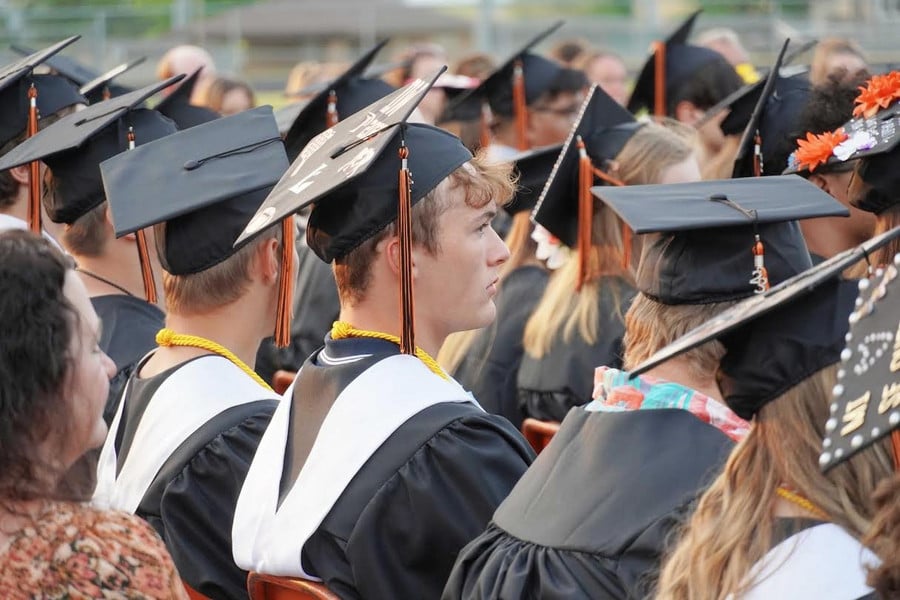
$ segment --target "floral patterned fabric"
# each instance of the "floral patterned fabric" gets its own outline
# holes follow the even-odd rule
[[[38,519],[14,535],[0,551],[0,595],[8,600],[31,599],[148,599],[186,599],[187,595],[178,576],[171,558],[154,530],[141,519],[124,513],[99,510],[75,503],[51,502]]]

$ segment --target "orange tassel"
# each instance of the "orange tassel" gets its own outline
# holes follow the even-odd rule
[[[754,176],[758,177],[762,176],[763,166],[763,158],[761,148],[761,137],[758,129],[754,137],[754,149],[753,164]]]
[[[627,185],[622,181],[599,169],[593,168],[593,174],[602,180],[612,185],[621,187]]]
[[[523,68],[521,58],[515,62],[513,78],[513,107],[517,140],[517,149],[521,151],[528,150],[529,146],[527,138],[527,120],[528,116],[524,76]]]
[[[891,436],[893,455],[895,471],[900,472],[900,429],[896,429],[892,431]]]
[[[480,121],[480,148],[487,148],[491,143],[491,139],[490,122],[492,118],[489,105],[485,101],[482,106]]]
[[[293,272],[293,266],[295,235],[295,231],[293,218],[289,216],[282,220],[282,251],[276,314],[276,320],[274,340],[277,347],[282,348],[289,346],[291,342],[291,325],[293,309],[293,293],[294,289]]]
[[[102,100],[105,101],[111,99],[112,95],[108,85],[105,85],[102,94]]]
[[[149,258],[148,246],[146,240],[145,231],[142,229],[136,231],[137,247],[145,294],[147,302],[153,304],[157,303],[158,298],[151,264]]]
[[[339,115],[337,109],[337,96],[335,91],[331,90],[328,96],[326,114],[326,127],[330,128],[336,125],[339,121]]]
[[[622,227],[623,262],[623,269],[627,271],[630,267],[633,242],[632,230],[623,220]]]
[[[754,268],[752,277],[750,283],[756,285],[755,294],[763,293],[768,290],[770,286],[766,269],[764,263],[764,246],[758,234],[755,234],[755,242],[752,251],[754,258]]]
[[[30,231],[36,234],[40,234],[42,229],[40,163],[39,161],[32,161],[30,165],[29,196],[28,213],[29,227]],[[29,108],[29,112],[27,128],[27,136],[31,137],[38,132],[38,118],[36,101],[37,99],[37,90],[33,83],[28,90]]]
[[[578,277],[576,283],[576,291],[580,291],[582,287],[590,278],[590,270],[592,243],[593,202],[590,190],[593,183],[593,167],[582,138],[577,136],[577,146],[579,154],[579,181],[578,204],[578,227],[577,250],[579,264]]]
[[[655,59],[655,76],[654,83],[655,87],[654,102],[654,115],[660,117],[667,116],[666,95],[665,68],[666,60],[666,47],[664,42],[658,41],[653,44]]]
[[[409,149],[402,140],[398,155],[401,160],[401,167],[399,175],[398,233],[400,245],[401,320],[400,345],[400,353],[415,355],[414,299],[413,292],[412,261],[412,231],[411,176],[408,166]]]

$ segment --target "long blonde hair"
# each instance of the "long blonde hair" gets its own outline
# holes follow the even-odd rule
[[[564,342],[568,342],[576,332],[589,344],[594,344],[599,336],[599,300],[602,287],[610,283],[610,279],[596,278],[584,284],[580,291],[575,291],[578,269],[577,261],[571,259],[563,268],[553,274],[541,300],[526,325],[523,338],[525,352],[536,358],[544,356],[550,349],[557,335],[561,334]],[[658,181],[663,170],[688,159],[694,151],[691,142],[678,131],[657,123],[648,123],[635,132],[612,163],[612,174],[627,185],[648,184]],[[625,252],[621,221],[610,208],[599,202],[594,202],[592,262],[593,272],[608,276],[616,276],[633,285],[633,273],[630,265],[625,265]],[[611,288],[616,314],[622,319],[622,295],[618,285]],[[640,255],[633,246],[631,256]],[[636,238],[631,244],[638,245]]]
[[[778,486],[790,487],[826,513],[830,520],[858,539],[864,535],[874,514],[872,494],[879,483],[893,471],[889,445],[878,444],[822,475],[818,460],[826,420],[830,417],[828,403],[835,380],[836,366],[822,370],[798,384],[760,410],[749,434],[731,453],[723,471],[702,496],[677,546],[664,564],[658,587],[660,600],[721,600],[732,594],[739,596],[753,583],[747,579],[751,569],[771,549],[775,519],[773,504]]]

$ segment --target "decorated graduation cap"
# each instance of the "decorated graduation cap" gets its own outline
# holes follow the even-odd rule
[[[795,220],[829,216],[848,216],[848,210],[817,186],[796,175],[759,178],[718,180],[687,183],[614,187],[602,186],[593,188],[592,192],[615,211],[637,234],[660,233],[645,240],[636,277],[638,289],[653,300],[665,304],[704,304],[737,300],[759,293],[811,267],[811,261],[805,241]]]
[[[219,114],[207,108],[191,104],[191,98],[202,68],[200,67],[182,81],[177,88],[159,102],[154,108],[161,113],[175,122],[181,131],[219,118]]]
[[[642,125],[598,86],[594,85],[590,90],[542,192],[532,218],[567,246],[578,250],[580,268],[578,282],[578,288],[591,278],[590,251],[592,235],[593,209],[593,197],[590,190],[597,179],[612,185],[625,185],[607,173],[609,164]]]
[[[66,78],[79,87],[89,82],[100,75],[97,71],[86,66],[80,62],[70,57],[60,54],[54,54],[41,62],[54,73]],[[23,46],[12,44],[10,47],[13,51],[23,56],[27,56],[36,53],[33,49]]]
[[[709,63],[725,60],[718,53],[708,48],[687,44],[695,22],[702,10],[698,10],[693,13],[664,41],[653,42],[651,55],[645,63],[638,77],[627,106],[629,111],[636,112],[645,108],[658,116],[665,116],[667,112],[667,96],[678,85],[687,80]]]
[[[87,97],[91,104],[123,95],[133,91],[131,88],[119,85],[113,83],[113,80],[123,74],[146,61],[146,57],[141,57],[133,61],[121,64],[98,76],[80,87],[80,92]]]
[[[139,231],[152,225],[165,222],[165,232],[156,237],[160,264],[172,275],[189,275],[206,270],[225,260],[251,240],[249,236],[236,245],[236,239],[287,166],[287,161],[270,106],[265,106],[175,133],[110,158],[99,165],[117,236]],[[160,90],[173,82],[158,83]]]
[[[518,175],[516,192],[512,200],[504,206],[504,210],[512,216],[521,212],[533,210],[542,191],[553,169],[563,145],[557,144],[527,151],[517,154],[508,160],[514,164]]]
[[[30,54],[12,63],[0,68],[0,93],[4,93],[4,112],[11,110],[16,111],[3,117],[4,128],[18,128],[17,116],[21,105],[13,99],[18,95],[27,100],[27,109],[26,132],[29,137],[34,136],[38,131],[38,89],[36,85],[32,85],[33,69],[81,37],[76,35],[68,38],[41,50]],[[35,160],[30,166],[30,178],[28,215],[29,229],[36,234],[41,232],[41,223],[40,194],[41,196],[40,166]],[[56,93],[62,93],[57,88]]]
[[[395,88],[377,78],[370,79],[362,76],[376,56],[389,40],[383,40],[368,51],[335,80],[325,86],[303,106],[285,136],[285,146],[289,159],[293,161],[304,147],[318,134],[328,128],[332,127],[345,117],[355,113],[392,92]]]
[[[724,311],[655,354],[631,372],[634,376],[643,373],[682,353],[715,339],[720,340],[726,351],[719,364],[719,380],[724,400],[733,411],[744,419],[751,419],[766,405],[817,372],[840,361],[846,354],[844,348],[848,326],[848,317],[857,305],[857,281],[840,279],[842,271],[900,234],[899,229],[871,240],[862,246],[846,251],[760,295],[746,300]]]
[[[900,470],[900,357],[900,283],[899,279],[900,253],[894,257],[893,263],[884,268],[879,279],[859,281],[860,296],[849,318],[850,327],[837,376],[837,383],[832,392],[831,416],[827,422],[820,463],[824,471],[848,459],[889,434],[892,439],[895,468]]]
[[[307,241],[310,248],[325,262],[343,257],[393,222],[397,220],[400,243],[401,352],[415,353],[413,311],[412,266],[412,207],[454,171],[473,157],[456,136],[427,125],[407,123],[408,118],[439,75],[440,71],[427,80],[417,79],[342,121],[312,139],[291,166],[238,239],[238,243],[306,206],[313,204],[307,227]],[[290,315],[290,304],[286,305],[286,313]]]

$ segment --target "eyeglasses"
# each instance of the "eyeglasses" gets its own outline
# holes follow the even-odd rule
[[[530,109],[534,112],[543,113],[547,113],[572,120],[574,120],[577,115],[580,108],[580,104],[573,104],[563,108],[556,108],[548,106],[535,106]]]

